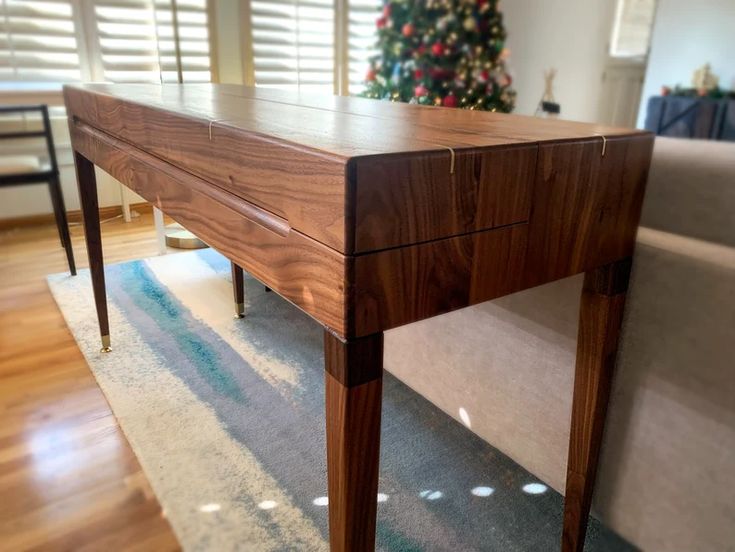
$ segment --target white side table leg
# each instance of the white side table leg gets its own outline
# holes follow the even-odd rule
[[[163,214],[157,207],[153,207],[154,221],[156,233],[156,237],[158,246],[159,254],[164,256],[167,252],[165,229]]]
[[[122,211],[124,222],[128,223],[131,222],[132,218],[130,206],[130,201],[127,193],[126,192],[126,187],[121,184],[118,184],[120,188],[121,204]]]

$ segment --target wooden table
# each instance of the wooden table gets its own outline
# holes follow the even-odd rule
[[[383,335],[385,330],[584,272],[568,463],[562,550],[581,550],[583,546],[633,249],[653,143],[650,133],[517,116],[406,105],[343,97],[317,97],[227,85],[84,85],[64,88],[74,152],[94,291],[103,346],[110,346],[94,166],[98,165],[178,221],[324,326],[329,522],[331,550],[372,550],[374,546],[380,432]]]

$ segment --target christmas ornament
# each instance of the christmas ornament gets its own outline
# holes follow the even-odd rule
[[[414,26],[410,23],[406,23],[402,28],[402,32],[403,36],[408,37],[412,36],[414,32]]]
[[[441,42],[436,42],[432,45],[431,50],[433,55],[437,56],[441,56],[444,52],[444,47]]]
[[[471,16],[469,16],[464,20],[463,25],[464,29],[469,32],[474,31],[476,28],[477,24],[475,18]]]
[[[426,96],[429,92],[427,88],[420,84],[420,85],[416,86],[414,90],[414,96],[419,97]]]
[[[366,81],[374,81],[376,77],[376,73],[374,69],[370,68],[367,72],[365,78]]]
[[[457,97],[451,94],[447,96],[442,100],[442,105],[445,107],[457,107]]]

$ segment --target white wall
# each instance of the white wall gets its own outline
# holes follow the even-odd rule
[[[517,114],[533,115],[544,90],[543,71],[552,67],[557,69],[554,91],[556,101],[561,104],[561,118],[593,122],[597,119],[603,72],[614,13],[615,0],[507,0],[502,3],[511,56],[511,69],[517,94]]]
[[[662,85],[672,86],[679,84],[690,87],[693,72],[707,62],[711,64],[713,73],[720,77],[720,87],[735,89],[735,0],[659,0],[654,25],[649,60],[639,112],[638,126],[643,128],[648,97],[658,95]]]

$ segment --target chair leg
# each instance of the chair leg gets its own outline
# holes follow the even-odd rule
[[[70,236],[64,201],[58,176],[56,176],[49,181],[49,189],[57,228],[62,246],[65,250],[67,260],[71,275],[76,275],[76,270],[72,244]]]
[[[235,308],[235,318],[244,318],[244,282],[243,269],[235,263],[231,261],[232,280]]]

